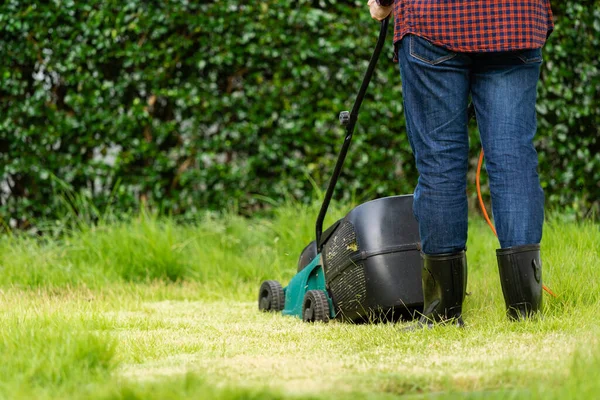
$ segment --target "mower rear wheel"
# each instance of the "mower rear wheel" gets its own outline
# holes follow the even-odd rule
[[[278,312],[283,310],[285,305],[285,297],[283,289],[281,285],[278,281],[272,280],[267,280],[262,283],[259,292],[258,302],[258,306],[260,311],[268,312]]]
[[[320,290],[309,290],[304,296],[302,316],[303,315],[303,322],[319,322],[328,323],[330,314],[329,305],[326,294]]]

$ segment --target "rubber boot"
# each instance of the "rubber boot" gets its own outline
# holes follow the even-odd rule
[[[512,320],[521,320],[529,318],[535,313],[542,309],[542,272],[540,254],[540,244],[528,245],[517,246],[496,250],[502,289],[505,301],[508,317]]]
[[[467,263],[465,250],[460,252],[452,254],[430,255],[422,254],[422,281],[424,300],[424,312],[418,323],[422,325],[432,326],[434,322],[453,323],[459,326],[463,326],[462,307],[466,292],[467,278]]]

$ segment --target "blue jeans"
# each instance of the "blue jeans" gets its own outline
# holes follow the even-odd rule
[[[414,213],[419,225],[423,253],[429,254],[453,253],[466,248],[468,210],[466,194],[469,147],[467,110],[470,96],[474,105],[489,178],[493,214],[501,248],[527,244],[536,244],[541,241],[544,216],[544,196],[537,171],[538,160],[533,141],[536,130],[536,89],[542,60],[541,49],[507,52],[477,53],[456,53],[434,45],[420,37],[408,35],[400,42],[399,59],[408,136],[414,154],[419,177],[414,196]]]

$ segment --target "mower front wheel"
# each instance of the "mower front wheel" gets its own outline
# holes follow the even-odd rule
[[[330,314],[329,305],[326,294],[320,290],[309,290],[304,296],[302,316],[304,322],[319,322],[328,323]]]
[[[262,283],[259,291],[258,304],[259,310],[265,312],[278,312],[283,310],[285,305],[285,297],[283,289],[280,283],[274,280],[267,280]]]

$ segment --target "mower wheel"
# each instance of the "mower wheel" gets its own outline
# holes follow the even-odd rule
[[[325,292],[319,290],[309,290],[304,296],[302,316],[303,315],[303,322],[319,322],[328,323],[330,314],[329,305]]]
[[[283,310],[285,305],[285,297],[283,289],[281,285],[278,281],[272,280],[267,280],[262,283],[259,291],[258,304],[259,310],[265,312],[269,311],[272,312],[278,312]]]

